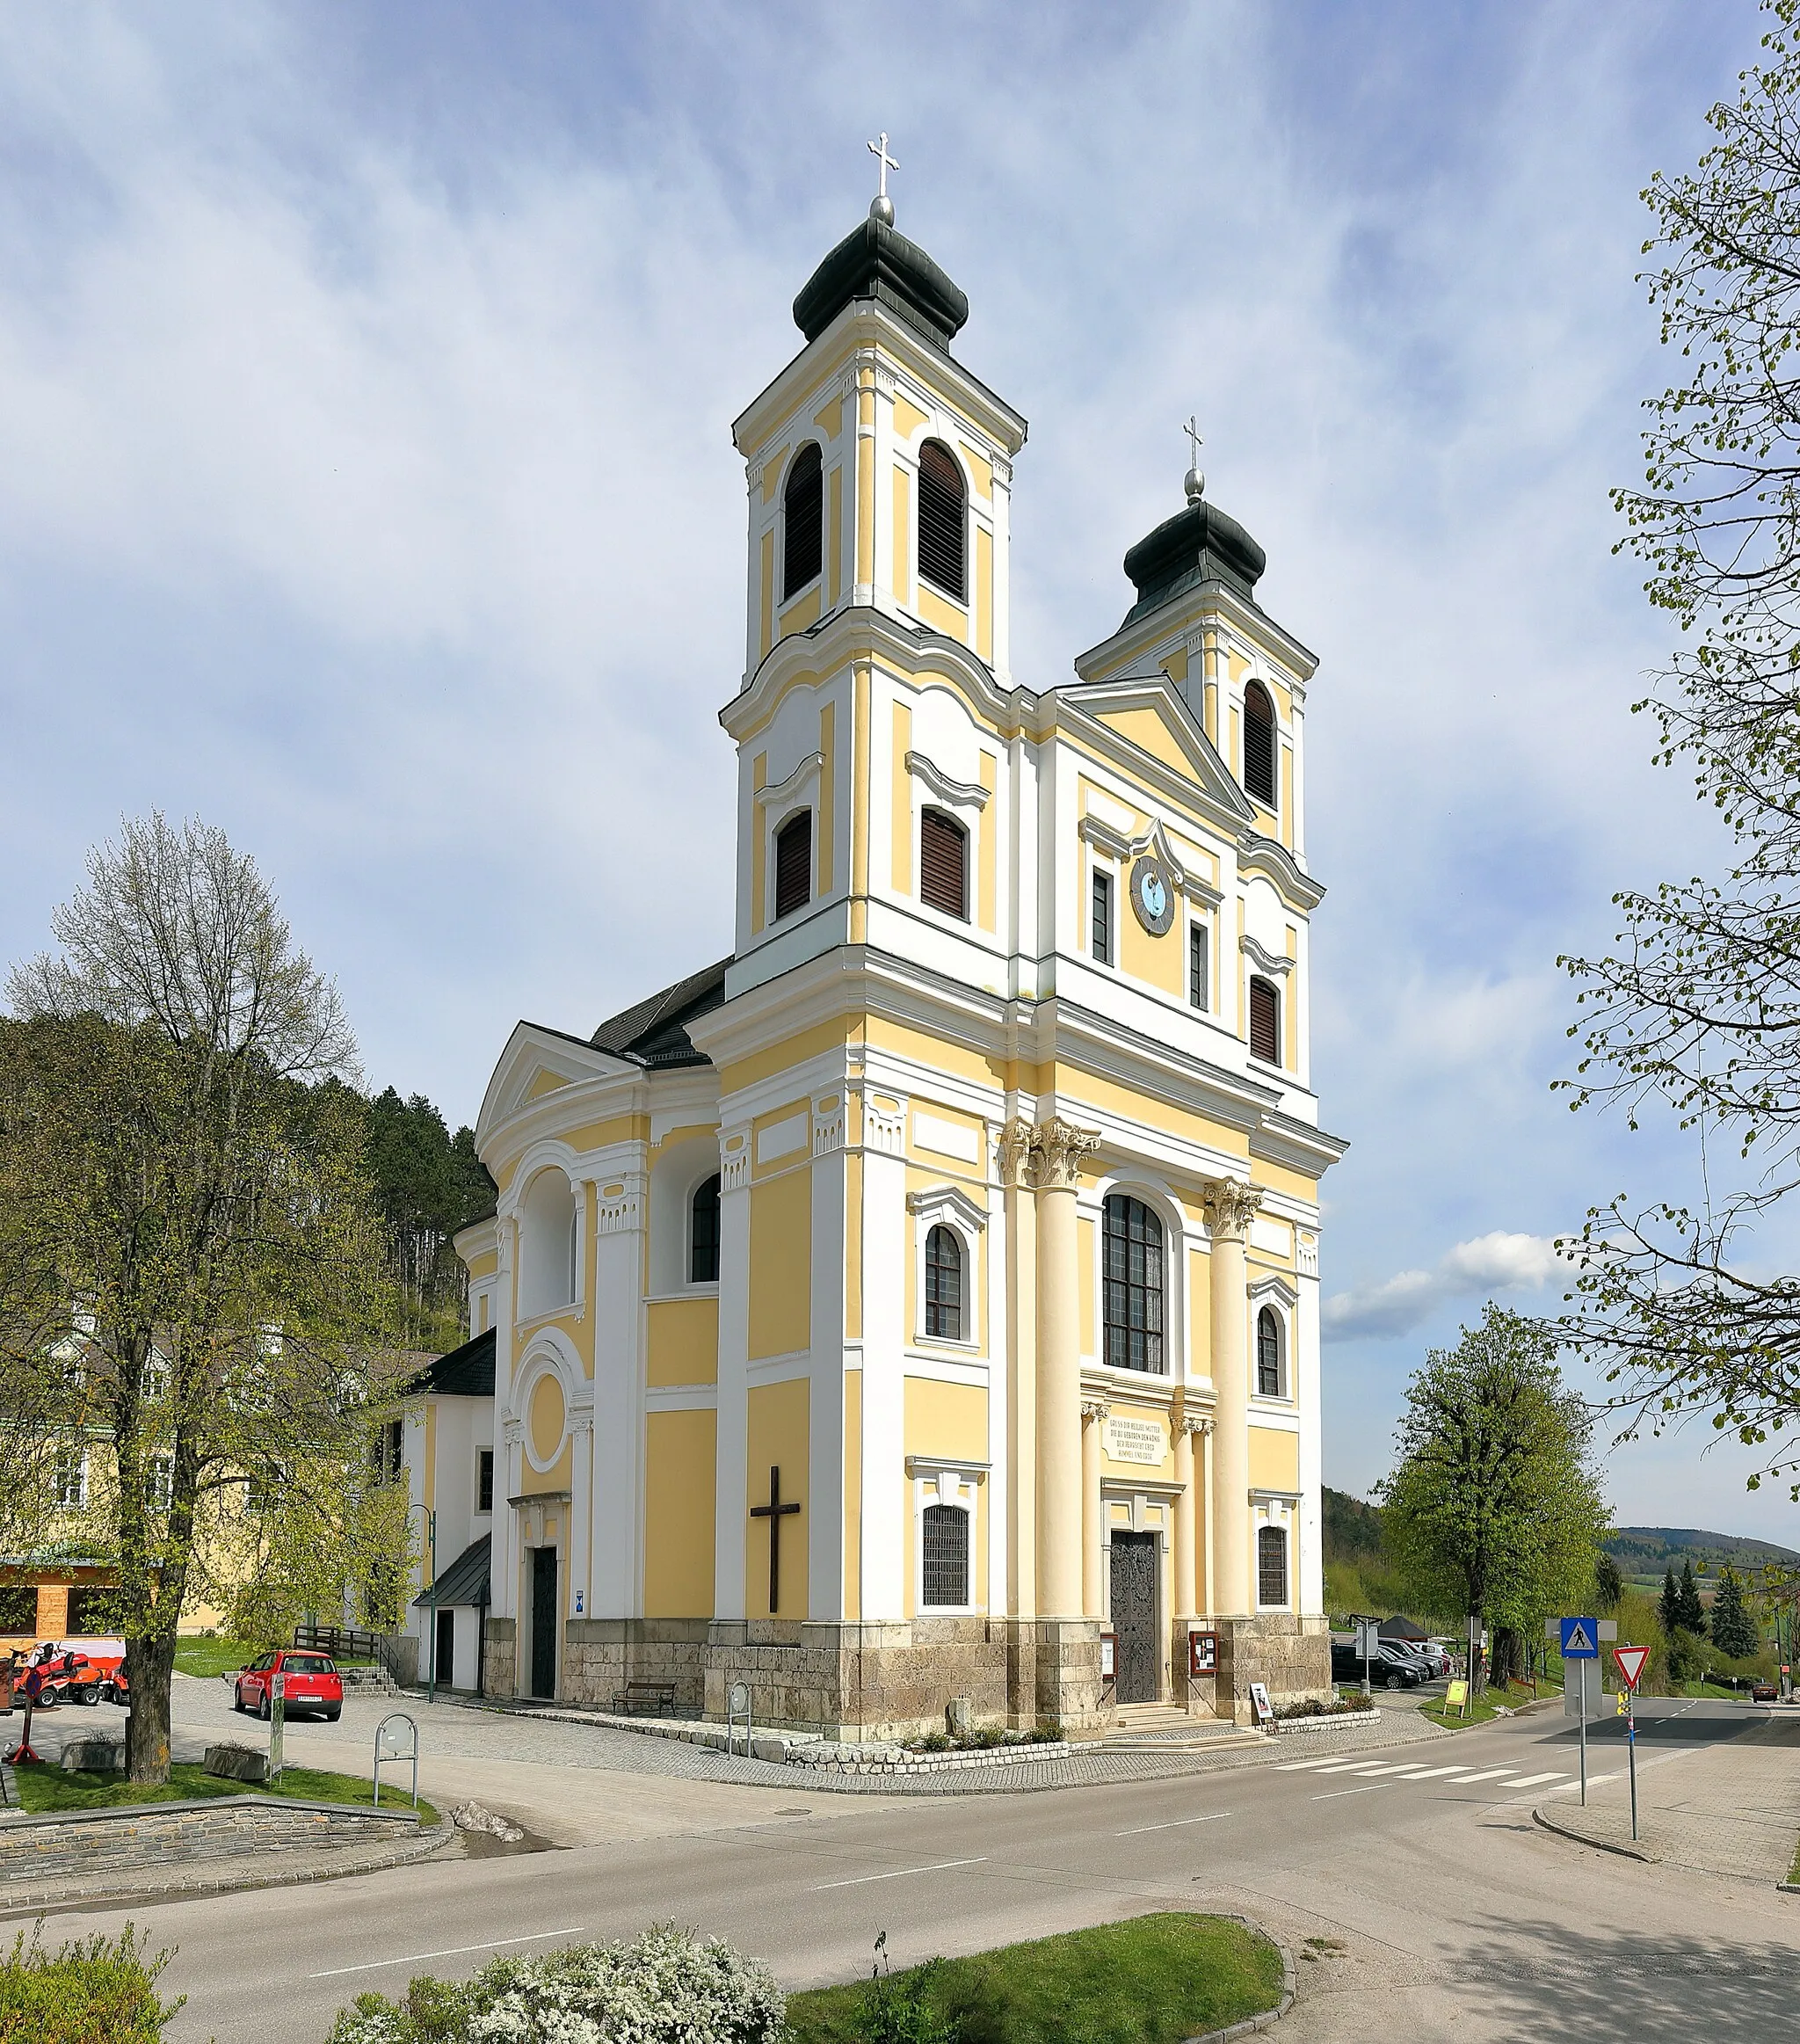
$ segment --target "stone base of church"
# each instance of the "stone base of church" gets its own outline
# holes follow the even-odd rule
[[[1067,1734],[1094,1730],[1111,1721],[1111,1708],[1104,1698],[1100,1647],[1101,1621],[1086,1618],[1009,1620],[1009,1630],[1014,1637],[1017,1682],[1011,1722],[1020,1728],[1056,1726]]]
[[[703,1709],[706,1702],[706,1656],[709,1623],[705,1618],[573,1618],[565,1622],[558,1691],[561,1700],[610,1708],[631,1683],[672,1686],[676,1709],[688,1712]]]
[[[489,1614],[484,1626],[482,1678],[484,1695],[508,1698],[515,1693],[516,1651],[516,1621]]]
[[[1173,1657],[1175,1699],[1198,1714],[1207,1713],[1245,1726],[1254,1722],[1249,1691],[1251,1682],[1260,1681],[1267,1686],[1272,1705],[1278,1708],[1312,1699],[1328,1703],[1334,1693],[1331,1678],[1329,1622],[1325,1616],[1299,1617],[1286,1613],[1268,1613],[1248,1617],[1178,1621]],[[1218,1669],[1214,1677],[1188,1677],[1186,1634],[1190,1628],[1216,1632],[1218,1638]]]

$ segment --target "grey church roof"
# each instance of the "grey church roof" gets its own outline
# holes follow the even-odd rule
[[[434,1358],[415,1382],[415,1390],[429,1393],[483,1397],[491,1397],[495,1392],[497,1330],[491,1328],[445,1355]]]
[[[438,1608],[484,1605],[491,1602],[490,1578],[490,1535],[483,1535],[467,1547],[447,1568],[440,1571],[434,1586],[421,1591],[413,1601],[415,1608],[427,1608],[434,1600]]]
[[[1139,593],[1121,629],[1205,581],[1217,580],[1253,602],[1254,586],[1267,566],[1266,552],[1238,522],[1202,497],[1158,527],[1127,552],[1123,567]]]
[[[708,967],[643,1000],[599,1025],[590,1040],[592,1046],[656,1069],[705,1064],[709,1061],[693,1046],[686,1031],[686,1022],[723,1005],[728,958]]]
[[[874,215],[865,220],[827,254],[793,303],[794,318],[809,343],[824,331],[844,306],[856,300],[875,300],[944,353],[969,316],[969,300],[925,251]]]

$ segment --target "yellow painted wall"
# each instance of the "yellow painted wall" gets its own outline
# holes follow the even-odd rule
[[[1210,1258],[1195,1251],[1190,1251],[1188,1260],[1187,1311],[1187,1339],[1191,1369],[1198,1375],[1211,1376],[1210,1284]]]
[[[808,591],[780,613],[778,636],[785,637],[806,629],[818,621],[822,609],[822,593],[819,585],[814,584]]]
[[[993,494],[993,480],[991,465],[982,455],[969,447],[966,441],[958,441],[959,448],[971,475],[971,487],[976,495],[991,501]]]
[[[869,673],[867,667],[860,662],[854,671],[853,710],[852,848],[852,889],[854,895],[866,896],[869,885],[867,831],[870,785]],[[867,931],[853,930],[852,942],[862,942]]]
[[[560,1382],[553,1374],[543,1375],[533,1388],[529,1412],[529,1425],[533,1455],[539,1462],[547,1461],[557,1452],[565,1426],[565,1403]]]
[[[828,565],[830,582],[830,601],[834,607],[840,600],[843,593],[842,463],[832,467],[830,476],[829,497]]]
[[[998,825],[991,799],[985,808],[978,826],[978,893],[977,917],[979,927],[991,933],[997,932],[997,851]],[[995,789],[997,766],[993,756],[983,750],[979,756],[978,767],[980,783],[991,797]]]
[[[810,1253],[811,1174],[809,1165],[803,1164],[780,1175],[752,1184],[750,1194],[749,1357],[755,1359],[807,1349],[810,1344]]]
[[[969,618],[966,610],[939,594],[927,585],[920,583],[914,606],[919,615],[929,626],[966,644],[969,638]]]
[[[912,544],[910,474],[896,463],[892,475],[892,587],[896,597],[903,602],[910,601],[912,582]]]
[[[717,1298],[705,1297],[654,1302],[648,1306],[647,1385],[658,1387],[717,1382],[718,1306]]]
[[[874,442],[868,433],[875,422],[874,370],[865,367],[859,372],[857,462],[857,582],[869,586],[875,578],[874,506],[875,499]]]
[[[802,1512],[784,1517],[780,1539],[780,1608],[773,1616],[803,1620],[808,1612],[808,1553],[810,1504],[808,1482],[809,1444],[809,1382],[802,1378],[774,1385],[751,1386],[748,1394],[746,1471],[748,1502],[751,1506],[768,1502],[771,1466],[780,1467],[782,1502],[799,1501]],[[745,1553],[745,1609],[751,1618],[768,1618],[769,1519],[750,1518]]]
[[[1117,919],[1120,930],[1119,964],[1127,974],[1179,999],[1186,995],[1186,934],[1183,920],[1178,913],[1163,936],[1153,936],[1141,923],[1129,898],[1130,875],[1129,868],[1121,877],[1121,892],[1126,897],[1117,904]]]
[[[903,443],[910,442],[920,429],[930,424],[928,416],[903,395],[896,395],[892,416],[894,431],[896,440]]]
[[[1101,720],[1136,746],[1187,778],[1194,778],[1194,766],[1169,717],[1157,709],[1141,708],[1107,713]]]
[[[835,821],[834,817],[836,784],[834,745],[835,704],[826,702],[820,710],[820,749],[824,758],[820,772],[817,829],[817,860],[818,895],[828,896],[834,885]]]
[[[1296,1433],[1252,1426],[1249,1429],[1249,1479],[1252,1488],[1296,1493],[1299,1488],[1299,1438]]]
[[[533,1078],[527,1090],[526,1098],[534,1101],[566,1086],[570,1081],[562,1075],[548,1070],[541,1070]]]
[[[904,1452],[970,1461],[989,1460],[987,1392],[983,1388],[908,1377],[904,1382]],[[985,1605],[988,1562],[988,1483],[976,1484],[975,1528],[970,1560],[971,1604]],[[908,1614],[918,1611],[917,1543],[912,1522],[916,1500],[911,1479],[906,1479],[907,1539],[905,1597]]]
[[[752,828],[751,925],[753,933],[759,933],[765,925],[766,838],[760,805],[752,800],[751,807]],[[753,796],[766,785],[767,756],[766,752],[754,754],[751,767]]]
[[[844,1472],[845,1528],[844,1566],[844,1618],[854,1621],[860,1618],[860,1546],[862,1472],[862,1374],[860,1370],[848,1370],[845,1374]]]
[[[759,642],[761,654],[766,657],[772,645],[774,599],[774,536],[773,528],[763,535],[761,544],[760,575],[761,598]]]
[[[720,1068],[721,1094],[730,1094],[855,1040],[861,1026],[860,1017],[840,1016],[824,1022],[764,1051]]]
[[[555,1462],[542,1473],[533,1468],[527,1459],[523,1467],[521,1495],[531,1495],[552,1493],[569,1493],[572,1488],[571,1473],[572,1463],[571,1444],[566,1444]]]
[[[1095,1284],[1096,1253],[1096,1228],[1092,1219],[1082,1218],[1078,1220],[1078,1244],[1081,1354],[1093,1355],[1098,1353]]]
[[[991,533],[986,527],[977,527],[975,535],[975,590],[976,610],[976,651],[983,659],[991,661],[993,655],[993,543]]]
[[[910,705],[896,702],[893,709],[892,820],[890,862],[890,884],[896,892],[908,894],[912,889],[911,818],[911,780],[905,765],[905,757],[911,746],[912,715]]]
[[[841,431],[843,405],[841,399],[834,399],[816,415],[814,423],[825,435],[828,440],[835,440]]]
[[[650,1618],[710,1618],[715,1609],[715,1531],[716,1415],[712,1411],[651,1412],[646,1419],[645,1613]]]

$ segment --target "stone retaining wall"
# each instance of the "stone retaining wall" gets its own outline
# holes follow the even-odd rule
[[[417,1814],[252,1796],[230,1796],[202,1800],[133,1805],[121,1808],[0,1817],[0,1891],[131,1868],[160,1869],[179,1863],[317,1849],[403,1843],[419,1830]]]

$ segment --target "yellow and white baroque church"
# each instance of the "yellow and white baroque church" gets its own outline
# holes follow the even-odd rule
[[[734,955],[581,1037],[521,1022],[492,1073],[476,1131],[498,1208],[461,1234],[476,1351],[492,1356],[486,1491],[459,1523],[485,1541],[478,1678],[490,1692],[608,1703],[636,1682],[721,1716],[730,1684],[749,1683],[757,1720],[857,1740],[939,1728],[954,1698],[991,1724],[1098,1728],[1122,1706],[1160,1703],[1243,1721],[1257,1680],[1277,1704],[1330,1693],[1320,1544],[1319,1177],[1346,1146],[1321,1130],[1309,1077],[1310,916],[1323,895],[1304,859],[1304,704],[1316,659],[1257,604],[1263,550],[1187,476],[1186,506],[1126,556],[1136,597],[1116,633],[1042,687],[1014,677],[1009,643],[1009,495],[1027,422],[952,355],[968,301],[878,202],[795,302],[806,344],[735,423],[749,496],[746,676],[720,718],[738,754]],[[468,1474],[446,1441],[421,1441],[439,1509]]]

